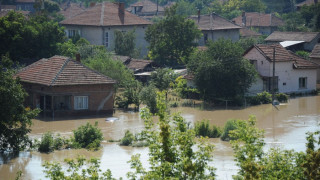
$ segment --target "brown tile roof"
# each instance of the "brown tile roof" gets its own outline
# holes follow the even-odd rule
[[[125,10],[124,11],[124,18],[122,19],[119,14],[119,4],[116,3],[104,2],[96,5],[92,7],[87,9],[83,12],[75,16],[65,20],[60,23],[63,25],[77,25],[98,26],[109,26],[130,25],[146,25],[151,24],[151,22],[130,13]]]
[[[269,45],[265,44],[261,44],[257,45],[253,45],[255,46],[252,48],[257,48],[257,50],[271,62],[273,61],[273,49],[275,46],[275,61],[278,62],[292,61],[293,63],[293,67],[297,69],[313,69],[318,68],[318,65],[299,56],[290,51],[287,50],[279,44],[273,44]]]
[[[141,11],[138,12],[145,13],[149,13],[156,12],[157,10],[157,4],[149,0],[144,0],[137,2],[129,6],[134,7],[142,7]],[[158,12],[164,12],[164,7],[163,7],[159,5],[158,6]]]
[[[148,66],[152,64],[152,61],[147,60],[135,59],[131,59],[126,65],[127,67],[135,72],[141,71],[145,70]]]
[[[198,16],[192,16],[188,18],[194,20],[196,25],[198,26],[200,30],[215,30],[234,29],[240,29],[241,27],[220,16],[214,13],[206,15],[200,15],[200,19],[198,19]]]
[[[76,3],[72,3],[68,4],[67,2],[63,8],[62,6],[62,10],[58,12],[61,14],[67,19],[79,14],[85,11],[85,9],[81,7],[80,6],[80,5]]]
[[[73,85],[98,84],[112,84],[116,82],[108,77],[92,70],[83,65],[79,62],[69,59],[71,58],[60,56],[54,56],[48,59],[42,59],[24,68],[18,72],[15,76],[20,77],[21,81],[49,86]]]
[[[239,32],[240,32],[240,36],[243,37],[257,37],[262,35],[262,34],[257,32],[245,27],[244,27],[242,28],[241,28]]]
[[[234,22],[239,25],[249,27],[270,27],[270,26],[274,27],[283,26],[284,24],[284,22],[279,18],[272,14],[268,14],[253,12],[246,12],[245,15],[245,20],[246,24],[243,24],[242,19],[243,21],[243,19],[242,15],[239,16],[233,19],[233,23]]]
[[[115,55],[111,58],[118,61],[119,61],[123,63],[125,63],[130,60],[132,59],[128,56],[125,56]]]
[[[273,41],[277,42],[286,41],[301,41],[310,42],[320,34],[320,32],[283,32],[275,31],[266,38],[265,41]]]
[[[304,5],[311,5],[315,4],[315,0],[306,0],[302,2],[295,5],[296,7],[300,7]]]
[[[15,11],[15,12],[23,14],[23,16],[27,18],[28,16],[31,12],[29,11],[22,11],[10,10],[6,10],[4,11],[0,11],[0,17],[5,17],[3,16],[9,15],[7,14],[11,11]]]
[[[313,49],[309,57],[312,58],[320,58],[320,44],[316,44]]]
[[[35,3],[35,0],[17,0],[14,2],[19,3]]]

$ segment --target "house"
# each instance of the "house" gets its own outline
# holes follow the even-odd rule
[[[320,65],[320,44],[316,44],[318,45],[315,45],[310,55],[309,56],[310,60],[315,63],[319,65]],[[320,84],[320,68],[318,68],[317,73],[317,83]]]
[[[135,59],[128,56],[121,56],[117,55],[112,57],[114,58],[112,59],[119,61],[123,63],[126,67],[134,72],[134,74],[145,72],[150,72],[155,70],[155,67],[158,67],[153,61],[140,59]]]
[[[283,20],[277,17],[273,14],[269,14],[254,12],[243,12],[242,15],[235,18],[232,21],[239,25],[243,27],[247,27],[257,29],[259,33],[263,34],[264,35],[268,35],[277,30],[279,26],[283,26],[284,24]]]
[[[265,40],[266,42],[271,44],[276,43],[281,43],[287,48],[293,50],[299,50],[312,51],[312,50],[317,43],[320,43],[320,32],[282,32],[276,31],[269,35]]]
[[[26,105],[32,108],[40,108],[45,116],[50,116],[54,117],[68,115],[82,115],[112,113],[113,111],[114,97],[114,84],[116,83],[113,79],[94,71],[81,64],[79,56],[76,61],[67,57],[59,56],[54,56],[47,59],[42,59],[20,70],[15,76],[20,78],[21,83],[29,95],[26,99]]]
[[[126,9],[133,14],[135,14],[139,16],[151,17],[160,15],[164,15],[165,10],[164,7],[149,0],[142,0],[130,5],[130,7]],[[148,19],[150,19],[149,17]]]
[[[241,28],[239,32],[240,32],[240,37],[243,38],[260,38],[258,37],[262,36],[262,34],[250,29],[246,27],[242,27],[244,28]]]
[[[206,44],[208,40],[216,41],[221,38],[227,39],[231,39],[234,42],[239,40],[239,29],[241,29],[241,27],[216,14],[214,13],[209,14],[205,15],[200,15],[200,11],[197,16],[192,16],[188,19],[192,19],[201,31],[202,31],[203,35],[199,41],[198,43],[201,47],[202,46]]]
[[[306,0],[304,1],[299,3],[295,5],[295,6],[298,11],[302,8],[301,7],[305,5],[308,6],[317,4],[319,1],[317,0]]]
[[[316,81],[317,71],[318,65],[302,58],[287,50],[279,44],[266,44],[264,45],[254,45],[244,53],[244,58],[250,60],[251,64],[253,64],[257,71],[259,75],[256,82],[252,86],[249,91],[249,95],[253,95],[260,92],[265,91],[272,91],[273,63],[274,61],[275,65],[275,81],[274,87],[278,92],[283,93],[307,93],[316,90]],[[275,60],[273,60],[273,53],[275,49]]]
[[[61,10],[58,13],[64,16],[66,20],[67,19],[70,18],[79,14],[85,11],[85,8],[81,5],[83,4],[73,3],[69,1],[61,6]]]
[[[26,11],[35,12],[34,6],[35,4],[35,0],[17,0],[15,1],[16,3],[16,10],[21,11]]]
[[[145,31],[151,22],[137,16],[128,12],[124,8],[124,3],[117,3],[103,2],[87,9],[83,12],[67,19],[63,20],[60,24],[65,27],[66,36],[70,38],[78,34],[82,37],[88,40],[91,44],[98,45],[103,45],[110,51],[114,50],[114,43],[115,35],[114,31],[117,30],[124,32],[132,30],[135,30],[136,40],[136,48],[141,49],[140,54],[142,56],[146,55],[148,51],[147,46],[148,44],[144,38],[145,36]]]

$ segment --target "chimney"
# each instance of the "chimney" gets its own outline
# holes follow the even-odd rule
[[[198,9],[198,24],[200,20],[200,9]]]
[[[125,4],[123,2],[119,2],[118,14],[120,19],[121,23],[124,24],[125,8]]]
[[[80,63],[81,63],[81,58],[79,53],[77,53],[76,56],[76,61]]]
[[[242,13],[242,26],[246,26],[246,15],[244,10]]]
[[[90,2],[90,7],[93,7],[97,4],[95,2]]]

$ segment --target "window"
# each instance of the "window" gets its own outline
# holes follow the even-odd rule
[[[204,42],[206,45],[208,38],[208,34],[204,34]]]
[[[108,47],[109,45],[108,41],[109,41],[108,31],[107,33],[106,31],[105,36],[105,46]]]
[[[88,96],[75,96],[74,99],[74,108],[75,110],[79,110],[88,109]]]
[[[71,38],[75,36],[80,34],[80,31],[72,29],[68,30],[68,38]]]
[[[299,80],[299,88],[307,88],[307,77],[300,77]]]

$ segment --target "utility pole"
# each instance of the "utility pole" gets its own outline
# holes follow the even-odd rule
[[[272,104],[274,104],[275,96],[275,45],[273,48],[273,70],[272,83],[272,87],[271,85],[272,89]]]

